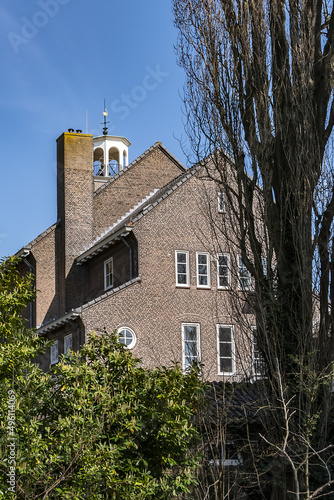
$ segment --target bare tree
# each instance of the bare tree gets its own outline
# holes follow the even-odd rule
[[[254,280],[254,296],[252,300],[257,326],[257,344],[267,368],[267,386],[274,407],[277,401],[277,412],[272,412],[272,433],[263,437],[280,458],[282,470],[288,470],[292,480],[287,487],[294,498],[314,498],[315,491],[332,478],[323,478],[315,472],[320,460],[325,461],[329,473],[333,473],[333,459],[330,466],[331,414],[333,410],[329,387],[333,372],[334,348],[334,328],[331,304],[334,297],[333,221],[334,215],[334,189],[332,156],[331,152],[334,120],[333,77],[334,31],[333,2],[329,0],[173,0],[174,20],[179,32],[177,49],[179,65],[185,69],[186,79],[184,101],[187,134],[190,140],[192,160],[203,163],[208,177],[214,180],[225,197],[233,218],[234,239],[246,267]],[[289,443],[289,457],[282,452],[286,438]],[[318,494],[329,493],[323,488]],[[219,229],[224,233],[223,223]]]

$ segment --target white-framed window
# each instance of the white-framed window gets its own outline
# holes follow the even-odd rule
[[[262,356],[259,350],[257,345],[257,341],[256,337],[257,329],[256,327],[252,327],[252,367],[253,377],[256,381],[257,380],[263,377],[265,372],[265,364]]]
[[[55,340],[53,344],[50,349],[50,364],[53,365],[57,363],[58,363],[58,340]]]
[[[189,264],[189,251],[176,250],[175,253],[175,260],[176,282],[176,286],[181,287],[190,287]]]
[[[226,289],[230,288],[231,284],[231,278],[230,259],[230,255],[228,254],[218,254],[217,257],[217,270],[218,274],[217,278],[218,288],[221,289]]]
[[[234,330],[233,326],[229,325],[222,325],[218,324],[217,327],[217,340],[218,362],[218,375],[232,375],[235,371],[235,364],[234,353],[235,349],[234,344]]]
[[[242,260],[242,258],[239,254],[238,259],[238,273],[239,289],[242,290],[250,290],[251,288],[251,277],[249,272]]]
[[[224,194],[223,192],[219,192],[218,195],[218,212],[221,213],[225,213],[225,199]]]
[[[242,457],[240,453],[233,442],[220,442],[218,443],[211,443],[207,453],[209,462],[209,465],[224,466],[237,466],[243,463]]]
[[[197,288],[210,288],[211,285],[210,280],[210,254],[207,252],[196,252],[196,256],[197,278]]]
[[[64,337],[64,354],[67,354],[71,349],[72,351],[72,332]]]
[[[135,333],[131,328],[127,327],[121,327],[118,329],[119,341],[120,343],[124,344],[126,348],[130,349],[134,348],[137,339]]]
[[[200,325],[197,323],[183,323],[182,326],[182,339],[183,369],[186,370],[191,367],[192,364],[200,361]]]
[[[112,257],[105,261],[104,262],[104,286],[105,290],[109,289],[109,288],[113,287],[113,259]]]

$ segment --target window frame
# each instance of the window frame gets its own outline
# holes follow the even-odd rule
[[[51,366],[57,364],[59,361],[59,347],[58,340],[54,340],[54,342],[52,346],[51,344],[50,351],[50,364]]]
[[[182,351],[182,363],[183,371],[187,371],[191,365],[192,364],[187,364],[187,366],[185,362],[186,360],[185,345],[186,345],[184,332],[185,334],[185,327],[189,326],[196,327],[196,352],[197,350],[196,358],[196,362],[200,363],[201,361],[200,339],[200,323],[192,323],[188,322],[186,323],[182,323],[181,326]]]
[[[208,252],[198,252],[200,251],[196,252],[196,270],[197,288],[206,289],[212,288],[211,287],[211,280],[210,259],[210,253]],[[201,256],[204,255],[207,257],[207,264],[206,262],[207,270],[207,274],[205,275],[200,275],[199,272],[199,261],[198,263],[199,256]],[[201,276],[207,276],[207,284],[203,285],[199,283],[199,277]]]
[[[190,276],[189,255],[189,251],[181,250],[175,250],[175,279],[176,287],[181,288],[189,288],[190,286]],[[178,273],[178,254],[185,254],[186,256],[186,263],[185,261],[186,269],[186,282],[185,284],[181,283],[178,283],[178,274],[184,274],[182,273]],[[179,264],[185,264],[183,263],[179,262],[181,263]]]
[[[68,334],[69,335],[64,336],[64,354],[66,354],[70,351],[72,351],[73,341],[73,337],[72,333]],[[68,341],[69,338],[70,340],[70,347],[66,345]]]
[[[113,257],[110,257],[104,261],[104,290],[108,290],[114,287],[114,281],[113,262]],[[107,273],[107,267],[111,262],[111,272]],[[110,280],[110,273],[111,275],[111,284],[107,285],[108,277]]]
[[[230,254],[228,253],[218,253],[217,256],[217,288],[222,290],[226,290],[231,289],[231,263]],[[228,281],[228,285],[226,286],[222,286],[221,287],[220,282],[219,265],[220,267],[219,261],[219,257],[227,257],[227,265],[226,265],[228,272],[228,277],[227,275]]]
[[[216,324],[217,344],[217,361],[218,375],[225,376],[232,376],[236,373],[235,352],[235,339],[234,326],[225,324]],[[231,341],[229,342],[223,341],[225,342],[220,342],[219,333],[219,328],[229,328],[231,333]],[[231,344],[231,357],[221,356],[220,351],[220,344],[222,343]],[[221,358],[226,359],[231,359],[231,371],[225,372],[227,371],[221,371],[220,366],[221,366],[220,362]]]
[[[132,342],[128,345],[124,344],[126,343],[121,342],[124,346],[125,348],[130,350],[134,348],[137,342],[137,338],[135,333],[133,329],[127,326],[121,326],[123,327],[119,327],[117,331],[118,332],[118,336],[120,336],[121,331],[126,330],[127,330],[131,333],[133,337]]]
[[[251,291],[252,289],[252,282],[251,280],[252,278],[250,273],[246,267],[242,260],[242,256],[239,254],[237,257],[238,278],[238,289],[241,291]],[[250,280],[248,286],[241,286],[241,279],[246,279]],[[241,276],[241,272],[240,274],[241,269],[245,269],[247,273],[247,276]],[[240,261],[241,263],[243,265],[240,265]]]

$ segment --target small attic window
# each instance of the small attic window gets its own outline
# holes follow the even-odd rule
[[[53,344],[50,349],[50,364],[53,365],[57,363],[58,363],[58,340],[55,340]]]
[[[107,290],[113,287],[113,259],[112,257],[110,258],[104,262],[104,286],[105,290]]]

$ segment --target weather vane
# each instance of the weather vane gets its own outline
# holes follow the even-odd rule
[[[104,99],[104,112],[103,110],[104,122],[100,124],[103,124],[104,126],[103,131],[103,135],[108,135],[108,132],[107,123],[111,123],[107,120],[108,113],[106,107],[106,99]]]

